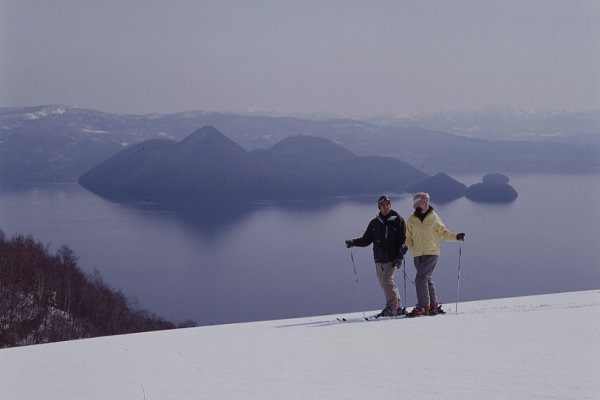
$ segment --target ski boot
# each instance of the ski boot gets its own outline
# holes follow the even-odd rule
[[[431,316],[437,315],[440,314],[445,314],[445,312],[446,311],[442,310],[442,305],[438,303],[434,303],[430,305],[429,314]]]
[[[377,317],[391,317],[395,315],[396,315],[394,310],[390,307],[386,306],[378,315]]]
[[[414,317],[425,316],[429,315],[429,311],[430,307],[428,306],[422,306],[416,305],[413,309],[409,314],[406,315],[409,317]]]

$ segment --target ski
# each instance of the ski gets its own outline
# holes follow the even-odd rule
[[[348,322],[367,321],[371,321],[375,319],[378,314],[373,314],[373,315],[361,317],[349,318],[341,317],[337,317],[336,320],[340,322]]]
[[[439,315],[445,315],[446,311],[441,308],[441,305],[435,314],[422,315],[416,316],[412,315],[404,309],[402,314],[398,315],[384,315],[380,312],[381,313],[374,314],[369,316],[352,318],[338,317],[335,319],[339,322],[355,322],[364,320],[365,321],[373,321],[381,319],[395,319],[416,318],[422,316],[429,316],[431,317]]]
[[[403,308],[400,314],[390,315],[384,315],[383,313],[379,313],[374,316],[375,319],[383,318],[396,319],[400,319],[405,317],[406,315],[406,309]]]
[[[395,315],[384,315],[381,313],[374,314],[369,316],[367,316],[360,318],[354,318],[348,319],[344,317],[337,317],[336,320],[340,322],[358,321],[363,320],[368,321],[372,321],[380,319],[402,319],[406,317],[406,313],[403,310],[403,314]]]
[[[349,322],[354,321],[354,322],[363,320],[365,321],[369,321],[376,316],[374,314],[373,316],[357,318],[350,318],[348,319],[344,317],[337,317],[336,320],[340,322]]]
[[[374,316],[375,321],[376,320],[378,319],[387,320],[393,320],[402,319],[406,318],[406,315],[399,315],[389,316],[378,315]]]

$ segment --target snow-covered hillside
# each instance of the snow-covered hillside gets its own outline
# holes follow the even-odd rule
[[[182,330],[120,336],[0,350],[0,392],[2,400],[92,400],[145,399],[149,400],[186,399],[444,399],[599,399],[600,393],[600,290],[462,303],[458,305],[458,314],[454,314],[454,304],[447,304],[448,315],[412,319],[363,321],[361,313],[345,316],[349,322],[338,322],[335,316],[328,316],[194,328]]]

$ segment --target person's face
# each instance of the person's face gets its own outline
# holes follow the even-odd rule
[[[386,215],[390,212],[391,208],[391,203],[388,201],[384,201],[379,204],[379,209],[382,215]]]
[[[424,212],[426,212],[429,208],[429,198],[425,197],[427,196],[422,196],[420,201],[418,205],[420,209]]]

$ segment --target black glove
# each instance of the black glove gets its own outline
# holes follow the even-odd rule
[[[353,247],[353,240],[345,240],[346,247],[349,248]]]
[[[456,239],[460,241],[464,241],[465,237],[465,233],[459,233],[456,235]]]
[[[402,259],[407,252],[408,250],[408,247],[405,245],[401,246],[400,249],[399,254],[401,255]]]

